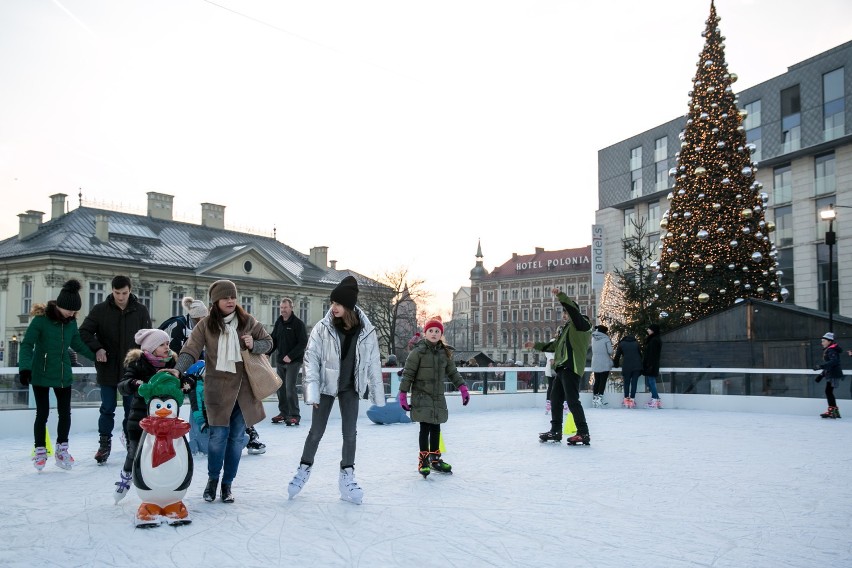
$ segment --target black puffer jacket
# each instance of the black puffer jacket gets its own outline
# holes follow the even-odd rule
[[[80,336],[93,353],[103,348],[106,352],[108,360],[104,363],[95,362],[98,385],[116,386],[124,375],[124,360],[127,352],[136,347],[135,335],[138,330],[151,328],[151,320],[147,308],[137,300],[136,295],[130,294],[127,307],[122,311],[115,303],[111,293],[106,300],[94,306],[79,329]]]
[[[124,362],[125,368],[123,380],[118,383],[118,392],[124,396],[132,396],[132,402],[128,417],[128,430],[141,434],[141,429],[138,422],[148,415],[148,409],[144,399],[138,395],[139,385],[135,382],[147,383],[158,371],[175,367],[177,355],[171,351],[171,360],[167,362],[164,368],[156,368],[148,361],[141,349],[134,349],[129,351]],[[181,387],[188,383],[192,388],[195,382],[190,379],[181,379]],[[185,416],[184,420],[189,420],[190,416]]]

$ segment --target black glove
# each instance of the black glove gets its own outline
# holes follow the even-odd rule
[[[23,369],[19,369],[19,380],[22,386],[26,387],[30,385],[32,374],[32,370]]]
[[[823,378],[823,374],[819,374],[815,379],[815,382],[819,383]]]

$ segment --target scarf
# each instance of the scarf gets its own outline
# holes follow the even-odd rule
[[[173,440],[180,438],[190,432],[190,425],[186,422],[178,418],[162,418],[155,416],[147,416],[139,422],[140,427],[155,438],[153,446],[152,461],[152,467],[157,467],[175,457],[176,453],[174,447]]]
[[[143,353],[147,361],[155,368],[159,369],[164,367],[172,358],[171,351],[168,356],[161,358],[153,355],[147,352],[143,351]]]
[[[237,327],[238,319],[235,312],[232,313],[224,318],[225,326],[225,332],[220,334],[218,340],[216,370],[225,372],[236,373],[235,362],[241,362],[240,345]]]

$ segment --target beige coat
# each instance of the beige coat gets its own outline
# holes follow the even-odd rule
[[[219,334],[217,329],[209,330],[206,317],[195,326],[180,355],[189,354],[197,361],[203,350],[206,364],[204,382],[204,393],[208,422],[212,426],[228,426],[235,403],[238,402],[247,426],[251,426],[262,421],[266,417],[262,402],[254,399],[245,371],[244,366],[241,362],[236,363],[236,373],[232,373],[216,370]],[[249,334],[256,340],[269,340],[271,346],[271,337],[260,322],[249,316],[248,327],[237,330],[240,336]],[[246,349],[241,339],[241,348]]]

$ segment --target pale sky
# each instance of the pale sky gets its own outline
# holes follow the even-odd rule
[[[597,151],[684,114],[710,0],[619,0],[592,2],[543,0],[359,1],[294,2],[273,0],[1,0],[0,5],[0,191],[4,197],[0,239],[17,234],[19,213],[35,208],[50,217],[50,194],[63,192],[76,207],[78,187],[88,201],[145,213],[148,190],[174,195],[175,217],[198,223],[202,201],[224,205],[227,226],[270,233],[277,226],[279,240],[307,254],[312,246],[325,245],[339,266],[373,276],[405,266],[434,293],[434,311],[450,312],[452,293],[468,283],[479,238],[488,270],[538,246],[551,250],[588,246],[597,203]],[[852,39],[852,2],[841,0],[717,0],[729,69],[739,75],[736,92],[784,73],[789,66]]]

